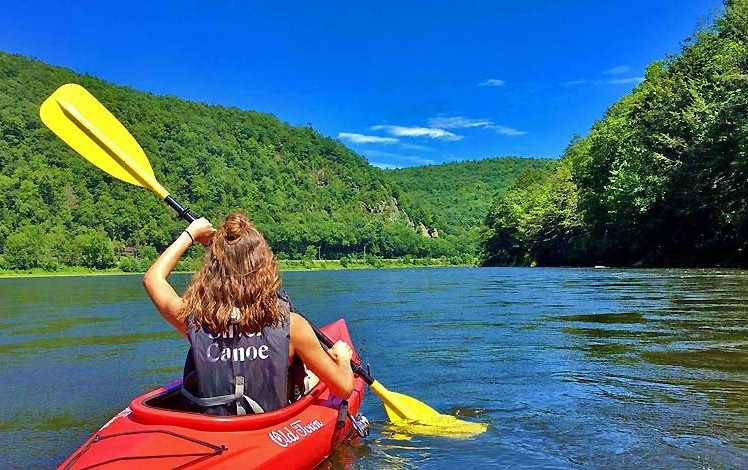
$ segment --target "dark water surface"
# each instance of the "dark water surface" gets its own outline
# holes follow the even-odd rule
[[[724,270],[502,269],[439,268],[435,269],[285,273],[284,282],[298,309],[319,325],[344,316],[357,347],[373,376],[389,389],[420,399],[438,410],[489,423],[488,432],[468,440],[415,436],[405,441],[389,426],[379,399],[369,391],[362,410],[372,422],[372,436],[339,450],[323,467],[328,469],[577,468],[659,468],[692,469],[748,468],[748,272]],[[140,284],[140,276],[0,279],[0,469],[53,468],[137,395],[178,377],[187,345],[155,312]],[[173,279],[180,289],[187,281],[180,274]]]

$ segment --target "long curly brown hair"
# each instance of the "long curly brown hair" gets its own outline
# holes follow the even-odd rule
[[[192,326],[198,328],[206,326],[215,334],[226,332],[231,324],[241,333],[256,333],[267,327],[274,327],[284,320],[285,313],[278,306],[277,292],[281,285],[277,261],[269,245],[245,214],[236,212],[229,214],[214,234],[211,244],[207,248],[205,259],[201,267],[193,276],[183,298],[183,307],[179,314],[180,319],[184,321],[192,314],[193,320]],[[237,322],[230,317],[235,308],[240,312],[240,318]]]

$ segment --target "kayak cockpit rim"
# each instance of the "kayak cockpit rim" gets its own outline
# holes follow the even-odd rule
[[[242,431],[260,429],[280,423],[302,412],[313,404],[328,406],[336,408],[340,406],[336,399],[328,400],[322,400],[318,398],[327,388],[326,384],[320,382],[304,396],[298,400],[280,409],[265,413],[242,416],[217,416],[184,410],[180,391],[182,380],[178,380],[159,389],[137,398],[130,403],[131,419],[146,424],[171,425],[199,430],[222,431]]]

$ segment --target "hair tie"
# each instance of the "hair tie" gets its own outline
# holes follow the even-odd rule
[[[193,237],[190,232],[186,229],[182,232],[189,234],[188,235],[191,240],[191,244],[193,244],[194,246],[195,241]]]

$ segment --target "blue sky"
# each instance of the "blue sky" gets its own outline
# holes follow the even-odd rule
[[[642,79],[647,64],[679,52],[683,41],[722,10],[721,0],[503,0],[339,2],[249,1],[150,1],[108,2],[12,1],[4,3],[0,21],[0,50],[27,55],[132,88],[197,101],[271,113],[291,125],[312,125],[318,132],[340,140],[379,167],[402,167],[502,156],[559,157],[576,132],[584,136],[609,106],[626,94]]]

